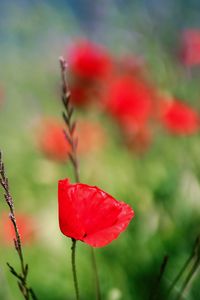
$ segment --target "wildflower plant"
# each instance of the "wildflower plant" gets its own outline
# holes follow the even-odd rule
[[[4,198],[9,208],[9,216],[10,220],[12,223],[15,233],[14,243],[15,249],[17,252],[19,259],[21,268],[20,272],[18,271],[12,266],[8,263],[7,264],[11,273],[17,278],[17,280],[18,286],[24,298],[24,299],[28,300],[32,298],[33,300],[37,299],[35,294],[32,288],[28,285],[27,280],[29,270],[28,266],[25,262],[23,253],[21,240],[19,231],[18,229],[17,220],[15,216],[14,202],[10,191],[9,182],[5,172],[5,169],[4,164],[2,160],[2,154],[0,151],[0,185],[2,186],[4,193]]]
[[[94,247],[101,247],[106,245],[118,236],[128,225],[134,214],[133,209],[124,203],[116,201],[113,197],[96,187],[90,186],[80,183],[78,159],[77,156],[77,152],[78,140],[75,133],[76,123],[72,120],[73,112],[73,108],[70,101],[70,92],[67,85],[66,76],[66,62],[61,56],[60,62],[62,81],[62,100],[65,110],[63,113],[63,118],[67,127],[64,131],[66,139],[71,147],[71,150],[68,154],[74,169],[76,184],[70,184],[69,179],[60,180],[58,186],[59,218],[59,222],[62,233],[72,239],[72,267],[75,291],[77,300],[79,299],[79,290],[76,270],[75,257],[76,243],[78,239]],[[100,300],[101,296],[96,261],[93,248],[91,248],[91,252],[96,288],[96,299]]]

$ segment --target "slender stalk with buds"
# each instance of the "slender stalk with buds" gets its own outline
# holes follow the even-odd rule
[[[67,141],[71,147],[71,151],[68,153],[70,161],[73,167],[76,182],[80,182],[79,167],[77,155],[78,138],[76,136],[75,132],[76,126],[76,122],[72,120],[74,110],[70,100],[71,96],[67,83],[66,74],[66,70],[67,66],[66,62],[62,56],[59,60],[60,62],[61,73],[62,85],[62,91],[61,95],[62,101],[64,108],[63,117],[66,127],[64,131],[65,136]],[[76,293],[76,299],[79,300],[79,291],[77,277],[75,259],[76,240],[72,239],[72,268],[74,281],[74,285]],[[96,299],[101,300],[99,281],[97,269],[95,255],[94,250],[91,246],[91,253],[92,263],[94,275],[96,290]]]
[[[76,182],[80,182],[79,169],[77,154],[78,139],[75,135],[76,122],[72,120],[74,109],[72,105],[70,100],[71,96],[71,94],[69,90],[67,85],[66,74],[66,68],[67,66],[65,60],[62,58],[60,58],[61,75],[62,81],[62,96],[61,94],[63,104],[64,106],[63,118],[66,125],[66,130],[64,130],[65,138],[66,136],[67,141],[71,147],[71,151],[68,153],[69,157],[70,160],[73,166],[75,177]]]
[[[28,268],[28,264],[25,263],[23,254],[21,241],[16,218],[15,216],[14,203],[12,196],[10,192],[9,182],[5,172],[5,169],[4,164],[2,160],[2,154],[0,150],[0,185],[2,186],[4,193],[4,198],[9,208],[9,217],[12,223],[14,230],[15,233],[14,244],[16,250],[20,261],[21,270],[22,271],[18,272],[8,263],[7,264],[8,266],[10,271],[17,279],[18,286],[24,298],[24,299],[28,300],[32,298],[33,300],[37,299],[34,292],[32,288],[27,285]]]

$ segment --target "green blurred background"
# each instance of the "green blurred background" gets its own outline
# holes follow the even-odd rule
[[[151,68],[152,77],[158,86],[181,97],[196,108],[200,108],[199,95],[200,74],[197,67],[190,78],[185,74],[176,58],[176,52],[181,30],[189,26],[199,27],[200,4],[196,1],[94,1],[0,1],[0,85],[4,95],[0,111],[0,147],[3,151],[6,168],[15,202],[16,213],[32,217],[34,221],[34,238],[25,244],[24,249],[25,258],[30,267],[29,281],[40,299],[59,300],[74,299],[74,294],[70,262],[70,240],[61,235],[58,227],[57,208],[57,179],[68,177],[73,178],[73,172],[68,164],[61,164],[48,160],[38,150],[35,140],[35,125],[41,116],[53,116],[61,119],[62,107],[59,96],[59,86],[60,74],[58,58],[74,38],[83,36],[105,45],[113,55],[136,53],[143,55]],[[121,142],[118,131],[112,120],[94,108],[76,112],[76,119],[82,118],[99,122],[107,135],[105,146],[99,151],[80,157],[81,182],[99,186],[117,199],[125,201],[133,207],[136,215],[126,231],[115,241],[107,247],[95,250],[98,264],[103,299],[112,300],[148,299],[156,280],[163,257],[166,253],[170,258],[162,283],[164,287],[169,285],[191,252],[196,237],[200,230],[200,142],[199,135],[178,138],[167,134],[158,134],[152,146],[142,157],[127,149]],[[7,261],[17,267],[18,261],[11,241],[6,244],[0,240],[0,300],[22,299],[15,280],[9,272],[6,265]],[[89,247],[85,244],[78,242],[77,261],[81,299],[94,299],[94,294]],[[185,299],[200,299],[199,277],[198,273]],[[8,212],[1,193],[0,214]]]

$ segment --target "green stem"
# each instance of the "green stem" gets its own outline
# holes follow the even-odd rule
[[[72,239],[72,248],[71,246],[72,253],[71,257],[72,267],[73,279],[74,283],[74,287],[76,296],[76,300],[79,300],[80,299],[79,294],[78,282],[77,278],[76,265],[76,240],[74,239]]]
[[[199,261],[200,242],[200,235],[198,235],[195,241],[191,255],[189,257],[178,274],[172,283],[170,287],[166,296],[166,299],[168,299],[171,292],[174,288],[177,283],[194,258],[197,257],[197,261]]]
[[[193,258],[193,253],[186,261],[179,273],[178,273],[176,277],[169,288],[169,291],[168,289],[166,300],[167,298],[168,300],[169,296],[179,280],[182,276],[185,271],[189,265]]]
[[[159,290],[161,281],[163,276],[166,269],[166,268],[168,261],[169,257],[167,255],[165,256],[164,257],[162,263],[161,263],[159,275],[157,279],[156,283],[151,294],[150,295],[150,296],[149,300],[153,300],[158,299],[159,295]]]
[[[94,249],[91,246],[91,251],[92,263],[94,275],[95,282],[96,292],[96,300],[101,300],[101,296],[100,289],[99,279],[97,267],[95,255]]]
[[[181,300],[183,295],[194,275],[196,271],[199,266],[199,259],[197,259],[194,264],[191,270],[187,276],[184,282],[180,292],[177,298],[177,300]]]

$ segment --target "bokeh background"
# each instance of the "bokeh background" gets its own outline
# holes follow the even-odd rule
[[[73,172],[66,159],[66,146],[62,139],[62,105],[60,99],[60,72],[58,58],[62,54],[69,63],[69,81],[74,101],[80,147],[79,151],[80,171],[82,182],[98,186],[118,199],[129,203],[135,211],[135,217],[126,231],[110,245],[96,250],[102,293],[102,299],[113,300],[148,299],[155,284],[164,255],[169,255],[169,262],[163,278],[161,290],[165,291],[192,251],[194,242],[200,230],[200,145],[199,130],[200,94],[200,1],[183,0],[97,1],[88,0],[10,1],[0,0],[0,143],[10,183],[23,242],[25,256],[30,268],[29,281],[34,288],[39,298],[53,300],[74,299],[70,260],[70,240],[61,235],[58,225],[57,208],[57,180],[67,177],[74,181]],[[8,212],[1,193],[0,212],[0,300],[22,299],[15,282],[6,265],[7,260],[17,268],[18,262],[12,243],[12,232],[8,218]],[[89,248],[86,244],[78,243],[77,260],[81,299],[94,299],[94,291]],[[191,300],[200,299],[199,276],[198,272],[184,298]],[[86,63],[77,63],[76,58],[82,55]],[[178,102],[184,104],[173,112],[173,105]],[[173,300],[181,286],[181,282],[176,287]],[[135,113],[134,108],[135,102],[140,103]]]

